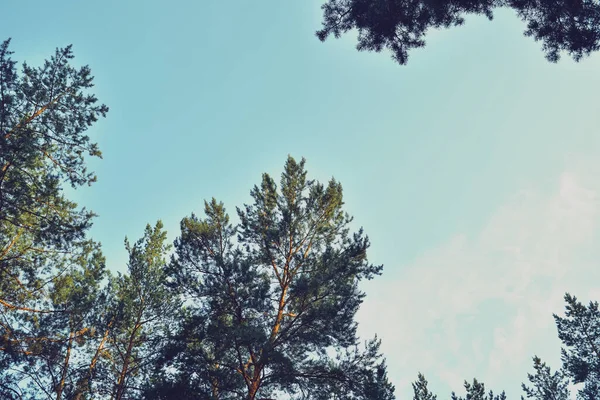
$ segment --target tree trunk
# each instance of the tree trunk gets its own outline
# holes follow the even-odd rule
[[[72,329],[69,336],[66,354],[60,381],[56,391],[57,391],[56,399],[59,400],[61,399],[68,370],[70,356],[73,340],[75,333]]]
[[[254,373],[254,375],[250,387],[249,385],[248,400],[255,400],[257,394],[261,383],[260,374],[259,368],[255,368]]]
[[[121,400],[124,393],[125,387],[125,381],[129,368],[129,364],[134,343],[136,334],[140,326],[139,321],[140,323],[141,314],[129,338],[128,345],[125,355],[124,360],[123,366],[119,375],[119,376],[115,392],[114,400]]]
[[[218,381],[217,379],[213,377],[211,380],[211,382],[212,396],[213,400],[218,400],[219,398],[219,386]]]
[[[114,321],[114,319],[109,322],[109,323],[100,343],[93,357],[90,362],[89,368],[85,378],[82,379],[78,385],[77,389],[74,396],[74,400],[81,400],[83,396],[86,392],[90,392],[91,387],[90,382],[92,378],[94,369],[100,354],[103,349]]]

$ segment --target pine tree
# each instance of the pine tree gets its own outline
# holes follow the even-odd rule
[[[38,357],[44,361],[38,363],[37,380],[44,383],[45,388],[41,386],[36,387],[35,393],[46,388],[52,388],[54,399],[71,398],[76,391],[88,364],[90,346],[95,341],[96,333],[96,322],[95,313],[102,288],[102,281],[107,275],[104,258],[97,244],[91,243],[87,254],[79,260],[79,265],[70,268],[61,275],[55,278],[49,293],[53,309],[61,312],[42,314],[39,319],[39,327],[37,333],[37,338],[46,337],[50,339],[42,344]]]
[[[419,373],[418,376],[418,380],[412,384],[414,395],[413,400],[437,400],[437,396],[430,392],[428,388],[428,382],[425,378],[423,374]]]
[[[269,174],[263,174],[262,183],[251,191],[253,202],[238,209],[239,225],[232,225],[223,205],[215,200],[205,203],[205,219],[192,215],[181,221],[181,236],[175,241],[175,254],[170,266],[170,283],[180,294],[185,304],[179,333],[165,351],[163,367],[147,394],[158,398],[223,399],[257,399],[278,398],[284,394],[295,398],[318,399],[393,399],[393,386],[388,382],[377,339],[369,341],[362,348],[357,337],[354,316],[365,295],[358,288],[359,281],[381,274],[382,267],[370,264],[365,256],[370,243],[362,231],[350,234],[350,217],[343,211],[342,186],[332,179],[327,186],[308,179],[304,160],[297,162],[290,156],[286,162],[279,189]]]
[[[525,35],[542,42],[542,46],[548,60],[554,62],[559,60],[561,52],[565,52],[577,61],[586,56],[600,49],[600,3],[595,0],[562,0],[546,1],[524,0],[328,0],[323,6],[323,28],[317,32],[318,38],[323,41],[332,34],[337,38],[353,29],[359,30],[357,50],[379,51],[386,49],[391,51],[394,59],[400,64],[406,64],[409,50],[425,46],[425,34],[433,28],[446,28],[463,24],[467,15],[484,15],[491,20],[495,9],[512,8],[526,24]]]
[[[94,182],[96,176],[86,170],[86,156],[101,156],[98,148],[84,132],[108,111],[107,106],[97,104],[96,96],[89,93],[93,79],[88,66],[77,68],[69,65],[73,57],[71,46],[56,50],[55,54],[40,67],[34,68],[24,63],[19,74],[9,51],[10,40],[6,40],[0,46],[0,395],[6,398],[37,398],[36,391],[51,398],[60,398],[66,389],[73,358],[69,356],[83,336],[82,331],[88,322],[88,314],[82,307],[90,301],[78,288],[104,276],[103,265],[97,246],[85,236],[94,215],[67,199],[62,192],[63,184],[70,184],[73,188]]]
[[[538,356],[533,356],[533,365],[536,374],[528,374],[528,379],[532,387],[522,384],[522,388],[528,399],[543,400],[566,400],[570,399],[570,394],[568,388],[568,381],[564,373],[557,371],[552,374],[550,367],[545,364]]]
[[[111,333],[117,321],[118,315],[116,311],[118,309],[114,287],[110,283],[116,280],[109,272],[105,275],[110,284],[104,284],[94,293],[95,301],[88,309],[89,317],[89,336],[86,341],[79,357],[80,362],[77,372],[77,379],[72,391],[67,398],[77,400],[104,398],[98,396],[104,394],[106,398],[111,391],[106,389],[112,381],[108,369],[103,367],[104,360],[108,353],[107,349]]]
[[[580,399],[600,398],[600,312],[598,308],[598,302],[590,302],[587,307],[578,301],[576,297],[567,293],[564,298],[567,303],[565,317],[561,317],[555,314],[554,318],[558,329],[558,335],[563,344],[562,355],[563,368],[574,384],[584,383],[584,387],[579,393]]]
[[[465,380],[464,385],[466,392],[466,397],[458,397],[453,391],[451,396],[452,400],[506,400],[506,396],[504,392],[499,395],[494,395],[493,391],[486,392],[484,383],[476,380],[478,379],[474,379],[472,384],[470,384]]]
[[[104,368],[104,382],[100,381],[96,392],[117,400],[138,396],[143,380],[147,378],[157,354],[156,349],[161,347],[169,316],[173,313],[175,305],[165,286],[165,275],[166,256],[170,246],[166,242],[166,233],[163,229],[162,221],[158,221],[154,227],[147,225],[143,237],[132,245],[126,239],[125,244],[129,254],[128,273],[116,277],[111,284],[114,296],[112,306],[114,312],[107,327],[107,340],[102,353],[101,368]]]
[[[523,383],[521,386],[528,399],[543,400],[566,400],[570,399],[570,395],[568,385],[568,381],[565,375],[560,371],[552,372],[549,367],[537,356],[533,356],[533,368],[536,374],[527,374],[527,378],[532,386],[530,387]]]

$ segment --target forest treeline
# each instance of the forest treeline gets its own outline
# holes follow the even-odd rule
[[[95,214],[67,199],[62,188],[67,184],[75,188],[93,183],[97,177],[85,167],[88,157],[102,157],[97,145],[85,132],[109,111],[93,94],[93,78],[89,67],[73,67],[71,47],[60,49],[40,66],[16,65],[6,40],[0,47],[0,398],[5,399],[306,399],[394,399],[394,388],[389,380],[378,337],[362,342],[358,337],[355,315],[364,297],[359,282],[379,276],[383,267],[368,262],[369,239],[362,230],[351,230],[352,217],[344,211],[342,184],[333,179],[323,184],[308,177],[304,161],[288,157],[278,181],[266,173],[251,191],[251,202],[234,209],[235,224],[222,203],[214,199],[205,202],[203,213],[183,217],[177,239],[169,244],[161,221],[145,227],[138,240],[124,242],[129,256],[125,273],[110,273],[100,247],[88,234]],[[566,316],[555,317],[562,348],[563,367],[555,372],[534,356],[533,371],[523,388],[526,398],[542,400],[568,399],[568,382],[585,384],[579,392],[580,399],[600,398],[600,316],[597,303],[581,304],[574,296],[566,295]],[[452,394],[453,399],[488,400],[503,399],[505,395],[487,392],[483,382],[465,383],[465,398]],[[418,373],[414,386],[414,400],[434,400],[424,376]]]

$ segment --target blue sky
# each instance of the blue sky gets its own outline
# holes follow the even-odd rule
[[[90,133],[100,144],[105,159],[91,163],[100,181],[74,195],[77,201],[99,214],[91,235],[102,242],[111,270],[124,269],[123,237],[139,238],[146,223],[162,219],[174,239],[181,217],[202,210],[202,201],[213,196],[225,202],[230,211],[249,199],[249,191],[264,171],[278,175],[288,154],[306,158],[311,177],[325,180],[334,176],[343,183],[347,208],[372,239],[371,261],[385,265],[384,276],[365,285],[368,297],[359,315],[363,335],[380,334],[399,398],[409,398],[417,370],[425,373],[442,399],[462,386],[462,379],[475,376],[517,398],[534,352],[558,367],[559,345],[550,313],[563,311],[562,295],[566,289],[586,300],[600,298],[597,281],[600,174],[600,113],[598,100],[600,57],[596,55],[577,64],[566,58],[558,64],[546,63],[538,43],[522,36],[524,25],[509,12],[498,12],[494,21],[470,17],[464,27],[430,33],[426,48],[411,52],[408,67],[397,66],[387,53],[357,53],[353,35],[321,44],[313,34],[320,26],[320,1],[171,1],[69,1],[55,2],[12,2],[3,6],[0,38],[13,37],[14,58],[36,66],[57,47],[73,43],[77,62],[90,65],[96,78],[96,95],[112,110]]]

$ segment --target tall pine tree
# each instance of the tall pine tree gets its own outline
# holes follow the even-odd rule
[[[570,399],[570,393],[568,387],[568,381],[565,375],[562,371],[557,371],[552,374],[550,367],[545,364],[538,356],[533,356],[533,367],[536,374],[528,374],[528,379],[531,386],[522,384],[522,388],[526,395],[526,399],[543,400],[566,400]]]
[[[129,254],[128,273],[116,277],[111,283],[114,298],[112,299],[113,311],[107,326],[107,339],[98,368],[104,369],[103,379],[99,379],[96,392],[116,400],[138,397],[144,382],[156,359],[157,353],[165,338],[166,324],[174,310],[175,304],[165,285],[165,276],[166,256],[170,246],[166,242],[166,233],[160,220],[153,226],[146,226],[143,237],[131,245],[126,238],[126,248]]]
[[[566,308],[565,317],[554,315],[558,331],[558,335],[563,344],[562,354],[563,368],[574,384],[584,383],[584,387],[579,393],[579,398],[583,400],[596,399],[600,398],[600,312],[598,308],[598,302],[590,302],[587,306],[578,301],[576,297],[565,293]]]
[[[180,331],[165,351],[165,364],[147,394],[156,398],[241,399],[256,400],[286,396],[309,399],[393,399],[393,387],[387,380],[385,364],[379,352],[379,341],[374,339],[361,346],[356,331],[355,314],[364,297],[358,286],[361,279],[369,279],[381,273],[382,267],[370,264],[365,256],[370,243],[362,231],[350,233],[351,218],[343,211],[342,186],[333,179],[326,185],[307,179],[304,160],[297,162],[289,156],[278,187],[269,174],[263,174],[262,183],[251,191],[252,203],[237,209],[240,225],[232,225],[223,205],[215,200],[205,204],[205,219],[192,215],[181,221],[181,236],[175,241],[175,255],[170,266],[170,281],[185,303]]]
[[[76,68],[70,64],[73,57],[71,46],[56,50],[55,54],[40,67],[34,68],[24,63],[19,74],[7,40],[0,44],[0,393],[7,398],[40,398],[36,393],[60,399],[70,383],[74,349],[83,338],[89,318],[84,306],[91,302],[81,290],[82,285],[90,285],[90,294],[104,275],[103,262],[96,245],[85,237],[94,215],[64,197],[62,190],[64,183],[75,187],[92,183],[96,177],[86,169],[86,156],[101,156],[98,148],[84,132],[109,110],[106,106],[98,104],[95,96],[89,92],[93,85],[89,67]]]

